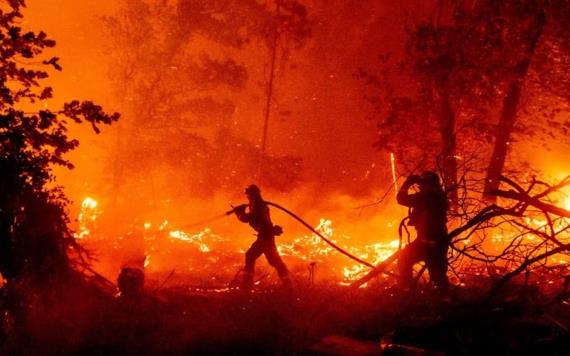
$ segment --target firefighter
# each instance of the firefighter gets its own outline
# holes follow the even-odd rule
[[[398,262],[401,285],[405,288],[410,288],[413,281],[412,273],[414,264],[425,261],[430,277],[436,288],[446,289],[449,283],[446,274],[448,266],[447,253],[449,243],[446,222],[446,215],[448,207],[446,195],[440,183],[438,175],[428,170],[420,176],[412,175],[407,178],[397,195],[397,203],[410,208],[409,220],[408,225],[414,226],[417,232],[417,238],[403,249]],[[414,185],[418,185],[420,190],[416,193],[410,194],[409,189]]]
[[[276,269],[283,284],[286,288],[291,288],[291,282],[288,269],[280,256],[275,243],[275,236],[281,235],[283,229],[279,226],[275,225],[271,222],[269,208],[262,198],[260,190],[257,186],[252,184],[244,190],[248,200],[248,204],[241,205],[233,209],[239,220],[250,225],[257,233],[257,239],[246,252],[245,257],[245,263],[243,285],[244,289],[252,289],[255,263],[260,256],[264,254],[269,264]]]

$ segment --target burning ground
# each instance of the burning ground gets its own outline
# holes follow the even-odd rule
[[[121,266],[144,267],[148,274],[176,271],[169,284],[181,279],[190,284],[203,283],[205,288],[225,288],[234,275],[242,268],[245,251],[254,239],[251,232],[242,228],[233,217],[223,214],[209,218],[203,218],[189,224],[183,222],[178,224],[166,218],[150,221],[139,220],[127,226],[121,234],[114,225],[110,230],[105,227],[104,211],[93,198],[85,198],[79,212],[75,237],[88,249],[94,251],[97,257],[94,267],[112,280]],[[295,222],[274,208],[274,220],[285,227],[286,233],[278,239],[278,250],[288,264],[292,266],[299,279],[315,282],[327,281],[331,283],[347,284],[366,271],[367,267],[340,254],[318,236]],[[374,238],[380,224],[384,225],[383,236],[397,236],[397,221],[379,217],[368,221],[370,214],[360,214],[362,222],[346,232],[337,231],[332,220],[324,218],[317,219],[314,229],[333,242],[359,258],[374,264],[381,262],[399,248],[400,242],[398,238],[381,243]],[[273,273],[265,263],[259,262],[260,275],[270,283],[275,282]],[[367,234],[356,237],[348,234]],[[348,217],[337,214],[341,220]],[[356,200],[351,204],[360,204]],[[348,215],[359,215],[355,212]]]
[[[104,210],[90,197],[83,202],[78,219],[77,237],[87,246],[100,252],[93,266],[100,271],[115,271],[124,265],[146,269],[146,298],[132,300],[116,297],[102,316],[86,315],[86,324],[95,329],[78,336],[75,347],[65,343],[66,351],[83,351],[81,344],[95,345],[96,349],[133,353],[187,352],[202,353],[278,353],[329,354],[397,352],[524,354],[541,352],[565,354],[570,309],[567,277],[568,256],[556,254],[516,277],[490,300],[489,292],[505,274],[518,266],[517,254],[532,248],[541,253],[551,248],[540,248],[541,232],[553,232],[561,242],[568,240],[566,219],[555,219],[552,225],[535,211],[522,219],[524,226],[497,223],[456,240],[451,256],[453,288],[449,295],[439,296],[423,278],[413,293],[404,292],[395,285],[396,281],[390,274],[398,272],[389,267],[388,273],[349,293],[346,286],[371,270],[335,252],[315,234],[301,233],[279,240],[279,248],[295,277],[295,291],[292,295],[281,290],[277,276],[264,262],[258,263],[257,281],[254,293],[239,291],[232,283],[243,263],[244,246],[248,245],[250,238],[232,238],[231,233],[214,233],[217,225],[229,218],[203,219],[196,223],[211,225],[207,228],[174,226],[167,218],[158,222],[138,221],[123,235],[105,236],[97,220],[104,220]],[[385,243],[369,242],[343,234],[333,227],[333,221],[322,218],[314,229],[355,255],[376,265],[398,250],[400,240],[396,238]],[[480,257],[502,256],[491,263],[466,258],[459,252],[474,254],[473,246],[481,247]],[[398,221],[384,225],[384,234],[398,236]],[[565,196],[561,194],[558,203],[567,204]],[[274,213],[274,219],[280,222],[284,217]],[[520,250],[509,250],[518,243]],[[404,234],[402,244],[408,243]],[[478,245],[478,238],[486,243]]]

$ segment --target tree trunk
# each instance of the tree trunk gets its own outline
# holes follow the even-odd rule
[[[508,149],[509,141],[514,124],[516,120],[516,114],[522,88],[522,81],[517,81],[511,85],[504,99],[502,112],[497,129],[495,140],[495,144],[489,165],[487,169],[487,173],[485,182],[484,197],[487,201],[495,203],[496,199],[496,195],[490,193],[499,188],[500,181],[500,177],[503,171]]]
[[[445,86],[441,87],[432,82],[432,100],[439,102],[439,128],[441,139],[442,149],[438,164],[441,171],[444,187],[446,191],[452,207],[456,206],[458,197],[456,186],[457,182],[457,169],[456,152],[457,146],[455,133],[456,113],[451,104],[449,94]],[[458,3],[442,0],[438,0],[436,4],[436,9],[432,20],[434,28],[439,30],[441,26],[445,26],[452,22],[453,14]]]
[[[456,143],[455,128],[456,116],[449,101],[449,99],[446,94],[442,99],[442,104],[440,130],[442,145],[442,155],[441,166],[443,177],[444,187],[448,193],[448,197],[454,206],[457,202],[457,198],[458,198],[456,186],[457,182],[457,170],[456,151],[457,147]]]
[[[525,56],[517,65],[514,72],[515,77],[512,82],[503,102],[503,106],[496,132],[495,143],[490,162],[487,169],[484,192],[484,198],[493,203],[496,201],[496,195],[490,194],[499,188],[500,181],[500,177],[503,172],[508,151],[509,142],[516,119],[517,110],[525,78],[538,42],[543,31],[545,23],[544,13],[540,12],[531,24],[530,44]]]
[[[271,106],[273,97],[275,73],[276,58],[279,36],[279,25],[278,21],[280,21],[280,0],[276,0],[275,26],[272,41],[269,77],[266,92],[266,101],[264,111],[264,120],[260,156],[259,171],[257,179],[257,183],[261,185],[263,180],[264,170],[266,162],[266,151],[268,131],[269,121],[271,113]]]

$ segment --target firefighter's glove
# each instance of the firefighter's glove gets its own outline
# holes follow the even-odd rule
[[[274,225],[273,228],[273,233],[275,236],[279,236],[282,235],[283,232],[283,228],[282,227],[278,225]]]
[[[234,211],[238,217],[241,217],[246,215],[246,211],[247,205],[243,204],[245,205],[241,205],[234,207]]]

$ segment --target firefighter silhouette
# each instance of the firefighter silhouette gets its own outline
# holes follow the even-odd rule
[[[439,177],[435,172],[427,171],[420,176],[412,175],[407,178],[397,195],[397,203],[411,208],[408,225],[414,226],[417,232],[417,238],[403,249],[398,262],[401,285],[406,288],[410,288],[413,281],[412,273],[413,265],[421,261],[425,261],[431,280],[437,288],[446,288],[449,284],[446,273],[448,267],[447,252],[449,244],[446,222],[446,215],[448,207],[446,195],[440,183]],[[417,184],[420,190],[416,193],[410,194],[408,189]]]
[[[275,236],[281,235],[282,231],[281,227],[273,224],[270,218],[270,213],[267,204],[263,201],[260,190],[257,186],[252,184],[245,189],[245,193],[249,203],[234,208],[233,211],[241,222],[248,223],[257,233],[257,238],[245,254],[245,261],[244,274],[242,286],[247,289],[253,288],[253,279],[256,260],[263,254],[264,254],[269,264],[275,268],[284,286],[290,289],[291,283],[288,269],[280,256],[275,243]]]

